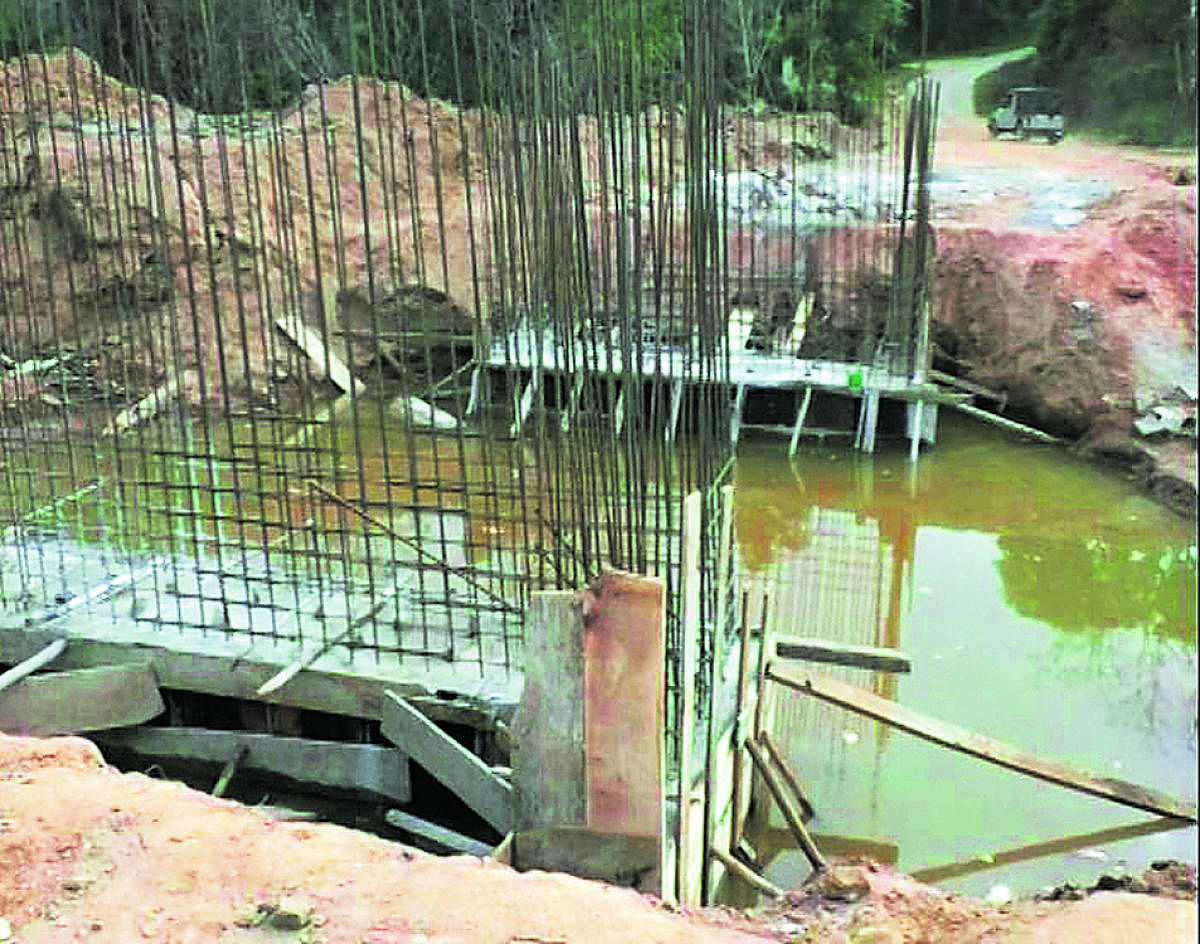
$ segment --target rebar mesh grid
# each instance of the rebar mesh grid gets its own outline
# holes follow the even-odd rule
[[[668,585],[668,718],[679,717],[680,505],[690,490],[703,493],[699,705],[710,725],[708,689],[737,624],[736,553],[721,563],[721,486],[730,482],[735,395],[730,373],[864,364],[908,381],[924,372],[929,150],[937,97],[923,85],[911,99],[883,98],[864,127],[844,128],[829,116],[751,114],[724,101],[717,86],[720,27],[713,4],[681,3],[677,71],[648,70],[639,26],[601,2],[590,63],[537,46],[545,26],[529,11],[523,65],[498,54],[477,7],[442,2],[362,4],[377,31],[352,36],[354,4],[327,5],[344,19],[352,73],[293,87],[249,59],[241,36],[205,19],[183,72],[169,61],[162,3],[131,0],[118,18],[85,3],[72,22],[44,23],[0,69],[0,596],[9,625],[109,627],[257,645],[363,650],[377,661],[464,666],[479,673],[519,671],[524,609],[532,590],[583,586],[607,565],[662,576]],[[276,30],[279,47],[294,50],[304,33],[274,0],[245,29]],[[440,81],[429,69],[432,48],[452,51]]]

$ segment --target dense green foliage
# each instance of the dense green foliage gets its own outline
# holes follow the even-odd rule
[[[1040,7],[1056,0],[912,0],[899,39],[905,54],[913,58],[919,57],[923,48],[931,55],[961,52],[984,48],[1022,45],[1030,40],[1031,18]],[[928,20],[924,21],[923,12],[927,8]]]
[[[1035,20],[1040,69],[1049,83],[1061,86],[1067,95],[1068,116],[1075,125],[1114,132],[1122,141],[1139,144],[1182,144],[1196,141],[1196,19],[1191,0],[1163,0],[1152,5],[1133,0],[1045,0]]]
[[[285,106],[310,82],[354,73],[401,80],[420,92],[468,104],[546,94],[545,82],[554,82],[554,95],[574,107],[592,107],[600,98],[672,96],[688,68],[687,54],[702,38],[712,49],[718,64],[712,87],[726,101],[835,112],[844,120],[863,121],[881,92],[882,76],[903,57],[1027,42],[1038,45],[1038,59],[993,77],[980,89],[982,111],[1009,85],[1035,81],[1064,88],[1072,127],[1110,128],[1125,140],[1148,143],[1195,140],[1196,24],[1190,0],[1169,0],[1147,5],[1138,0],[714,0],[700,4],[683,0],[109,0],[0,0],[0,54],[5,56],[72,43],[97,58],[108,72],[209,112]]]
[[[1189,22],[1188,0],[1170,0],[1151,9],[1131,0],[1060,0],[1042,6],[1035,21],[1038,54],[1006,65],[980,78],[974,89],[974,109],[982,116],[988,114],[1009,87],[1025,85],[1055,85],[1063,90],[1068,129],[1089,131],[1112,136],[1124,143],[1151,145],[1184,145],[1196,142],[1196,67],[1194,21]]]
[[[61,19],[54,15],[53,4],[45,0],[0,0],[0,59],[6,59],[29,49],[53,48],[65,44],[69,35]]]
[[[1140,144],[1193,144],[1196,140],[1196,19],[1192,0],[1162,0],[1156,3],[1130,0],[924,0],[928,7],[927,48],[931,55],[993,46],[1031,44],[1038,48],[1036,58],[1004,67],[978,83],[975,96],[976,111],[986,115],[1008,87],[1033,84],[1056,85],[1064,90],[1069,129],[1107,133],[1124,142]],[[915,0],[900,39],[906,52],[916,55],[922,47],[922,2]]]
[[[908,0],[720,0],[700,4],[678,0],[110,0],[0,0],[0,53],[6,56],[73,43],[94,57],[112,74],[212,113],[278,106],[294,101],[306,83],[352,72],[401,80],[421,92],[470,104],[515,94],[535,94],[529,85],[535,75],[552,77],[558,95],[585,108],[601,96],[636,94],[651,99],[676,86],[687,68],[687,49],[702,41],[713,51],[718,67],[711,82],[725,100],[835,110],[848,119],[864,117],[878,91],[882,71],[894,62]]]
[[[1032,53],[1029,57],[1011,61],[996,69],[983,75],[975,82],[972,91],[974,112],[982,117],[988,116],[1005,97],[1008,90],[1015,87],[1044,85],[1049,83],[1038,68],[1038,57]]]

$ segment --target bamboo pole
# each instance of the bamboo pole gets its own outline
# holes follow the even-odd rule
[[[750,640],[748,609],[749,593],[745,591],[742,598],[742,617],[740,623],[740,645],[738,683],[736,703],[737,712],[733,734],[734,753],[733,764],[732,802],[730,847],[736,849],[740,843],[743,825],[741,812],[744,770],[744,752],[743,743],[746,736],[744,715],[746,698],[746,689],[750,668],[750,656],[749,652]]]
[[[771,759],[778,769],[795,797],[801,805],[803,814],[807,818],[812,818],[815,814],[815,810],[801,788],[797,779],[791,770],[785,763],[781,752],[768,731],[764,730],[759,735],[759,740],[765,748]]]
[[[998,416],[985,410],[970,405],[966,403],[948,400],[947,403],[952,407],[975,418],[1044,443],[1055,444],[1062,443],[1061,439],[1037,429],[1010,419]]]
[[[699,559],[701,536],[701,497],[699,492],[692,492],[684,499],[680,592],[682,603],[680,644],[682,651],[681,682],[682,690],[680,728],[679,821],[677,869],[678,901],[683,906],[700,904],[691,880],[695,839],[692,824],[692,776],[691,772],[695,723],[695,680],[700,628],[700,582]]]
[[[753,729],[749,736],[754,737],[763,729],[766,718],[766,703],[768,696],[768,690],[766,684],[766,673],[771,653],[774,649],[774,640],[770,636],[768,621],[768,612],[769,598],[764,594],[762,605],[759,636],[760,648],[758,655],[757,684],[757,694]]]
[[[249,748],[244,744],[240,744],[224,766],[211,793],[214,798],[223,796],[239,765],[249,752]]]
[[[745,864],[726,851],[717,846],[712,846],[710,850],[710,855],[720,861],[728,870],[753,888],[774,898],[783,898],[785,894],[783,890],[758,874]]]
[[[53,660],[65,650],[68,642],[66,638],[59,638],[50,643],[37,653],[11,668],[0,675],[0,691],[5,690],[36,671]]]
[[[811,384],[806,384],[804,390],[803,400],[799,407],[789,446],[789,456],[795,455],[806,417],[810,407],[813,388]]]
[[[780,782],[762,748],[753,740],[746,740],[746,747],[781,811],[789,827],[799,846],[816,871],[823,871],[828,865],[804,824],[800,814],[787,792],[785,784]]]

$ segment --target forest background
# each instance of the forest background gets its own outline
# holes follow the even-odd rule
[[[205,112],[222,113],[293,105],[309,84],[351,73],[399,80],[420,93],[470,106],[492,104],[525,88],[535,61],[557,65],[559,100],[589,110],[601,97],[636,105],[668,97],[672,83],[682,83],[687,31],[703,29],[718,51],[713,87],[722,99],[754,108],[834,112],[844,123],[866,122],[887,80],[904,62],[1029,44],[1037,51],[981,86],[976,108],[984,114],[1010,85],[1049,84],[1064,90],[1069,126],[1134,144],[1194,146],[1196,139],[1196,0],[860,0],[714,0],[689,18],[678,0],[0,0],[0,59],[72,44],[89,54],[109,73],[132,83],[144,77],[151,90]]]

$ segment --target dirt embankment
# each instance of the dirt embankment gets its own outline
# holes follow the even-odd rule
[[[943,81],[943,114],[936,154],[933,195],[936,250],[932,295],[939,366],[1007,395],[1007,413],[1069,440],[1098,455],[1120,459],[1167,504],[1196,515],[1196,155],[1109,146],[1069,136],[1062,145],[989,138],[983,121],[970,111],[970,79],[998,60],[934,64],[933,75]]]
[[[837,865],[819,882],[756,916],[716,909],[678,915],[634,892],[553,873],[518,873],[506,866],[469,857],[440,859],[334,825],[282,822],[232,801],[218,800],[176,784],[108,769],[94,745],[80,738],[33,739],[0,735],[0,943],[19,944],[84,940],[94,942],[272,942],[276,944],[406,944],[423,941],[445,944],[569,944],[645,942],[711,944],[1019,941],[1094,944],[1141,940],[1167,944],[1195,940],[1195,870],[1183,870],[1159,888],[1160,896],[1107,892],[1076,901],[1059,900],[1000,907],[950,896],[873,864]]]
[[[336,353],[353,358],[356,313],[344,300],[369,298],[396,320],[424,296],[434,300],[419,314],[436,323],[448,309],[484,321],[494,306],[515,307],[533,283],[555,271],[554,244],[571,245],[577,221],[564,209],[582,191],[595,245],[610,247],[617,231],[618,207],[595,182],[644,174],[629,123],[617,137],[594,117],[582,116],[570,130],[582,147],[578,166],[567,159],[566,131],[515,129],[514,118],[419,98],[399,83],[348,77],[308,88],[297,106],[285,111],[213,118],[121,84],[76,49],[0,63],[0,353],[16,364],[71,355],[99,395],[134,401],[173,373],[184,373],[194,401],[272,403],[284,398],[277,386],[305,383],[314,372],[282,326],[298,316],[312,328],[327,329]],[[737,114],[720,128],[731,157],[775,164],[796,151],[828,155],[833,137],[864,137],[821,114],[783,125]],[[683,114],[652,106],[635,121],[661,152],[652,186],[669,195],[686,173]],[[0,378],[0,406],[46,399],[29,371]],[[384,328],[412,333],[415,325],[403,319]],[[532,238],[529,228],[558,234]]]
[[[279,327],[297,313],[315,326],[325,313],[335,339],[356,327],[340,299],[435,291],[437,319],[444,309],[479,319],[513,290],[515,265],[554,272],[553,260],[523,260],[517,244],[497,246],[491,187],[514,171],[502,165],[529,149],[505,138],[492,116],[415,98],[396,83],[346,79],[310,89],[297,109],[223,124],[119,84],[78,52],[68,51],[35,62],[0,65],[0,270],[0,350],[8,367],[74,359],[96,394],[132,402],[176,372],[195,400],[283,403],[312,376],[313,366]],[[990,138],[970,104],[971,79],[1005,57],[931,64],[942,91],[933,191],[936,255],[932,293],[939,366],[1007,395],[1007,413],[1123,462],[1165,501],[1194,515],[1196,504],[1196,157],[1098,145],[1071,135],[1060,145]],[[796,154],[864,153],[872,145],[820,115],[796,122],[735,115],[720,130],[739,165],[774,174]],[[583,146],[581,178],[597,246],[610,245],[614,207],[589,184],[611,172],[596,121],[583,119],[576,130]],[[61,407],[28,370],[0,375],[0,406],[37,401]],[[645,118],[669,153],[682,154],[680,115],[651,108]],[[529,211],[548,226],[556,220],[553,200]],[[681,164],[655,183],[668,193],[685,169]],[[563,167],[562,186],[574,193],[571,168]]]

